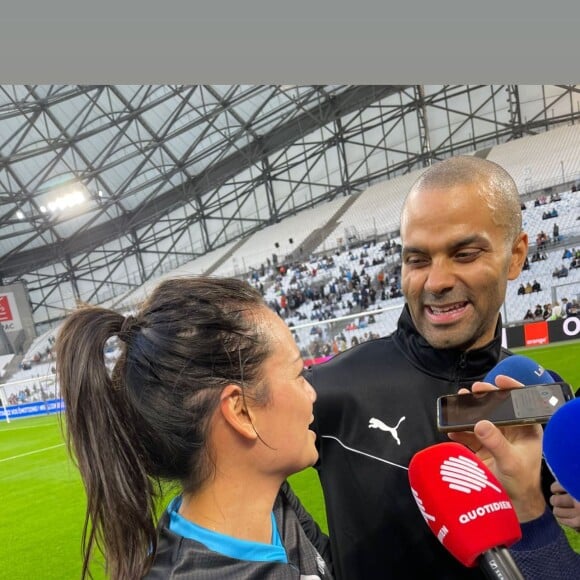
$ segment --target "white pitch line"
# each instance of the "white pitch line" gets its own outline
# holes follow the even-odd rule
[[[0,435],[3,433],[31,429],[44,428],[52,424],[41,423],[43,424],[11,427],[4,427],[0,423]]]
[[[31,455],[64,446],[65,444],[66,443],[62,443],[53,446],[33,451],[9,457],[2,459],[0,459],[0,462],[4,462]]]

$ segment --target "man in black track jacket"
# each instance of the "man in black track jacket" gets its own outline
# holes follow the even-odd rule
[[[425,172],[414,185],[404,205],[401,221],[402,255],[402,288],[407,301],[396,330],[392,336],[361,344],[312,369],[308,377],[319,395],[315,407],[315,427],[320,454],[318,467],[326,501],[335,575],[340,580],[361,580],[385,578],[483,579],[480,570],[464,568],[442,547],[425,524],[410,491],[407,472],[410,459],[417,451],[448,439],[436,429],[436,398],[454,393],[480,379],[509,352],[501,348],[501,323],[499,311],[505,297],[507,282],[518,277],[528,252],[527,235],[523,232],[519,196],[514,181],[501,167],[479,158],[458,157],[437,164]]]
[[[410,459],[418,450],[449,439],[436,430],[436,400],[438,396],[454,393],[461,387],[469,387],[503,356],[499,333],[485,349],[470,352],[433,350],[414,328],[408,308],[404,308],[397,330],[393,335],[359,345],[339,355],[324,365],[313,367],[310,379],[318,394],[315,410],[316,428],[320,453],[319,468],[326,501],[335,573],[342,580],[385,577],[390,578],[480,578],[479,572],[468,572],[446,552],[426,525],[410,491],[407,470]]]

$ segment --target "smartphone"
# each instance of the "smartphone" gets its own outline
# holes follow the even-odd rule
[[[520,388],[490,391],[484,393],[451,395],[439,397],[437,401],[437,427],[439,431],[444,432],[472,430],[474,426],[479,420],[486,419],[497,425],[514,425],[547,422],[557,409],[564,405],[568,401],[575,397],[569,384],[562,382],[556,382],[529,386]]]

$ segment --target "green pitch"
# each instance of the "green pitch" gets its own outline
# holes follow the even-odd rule
[[[77,471],[67,456],[58,419],[53,417],[14,420],[11,424],[0,422],[0,493],[1,503],[0,528],[0,577],[9,580],[71,580],[79,578],[81,569],[80,542],[85,506],[84,492]],[[521,351],[549,368],[556,370],[576,389],[580,387],[580,342]],[[323,529],[327,531],[326,517],[318,478],[314,470],[308,469],[290,478],[292,486]],[[92,567],[95,579],[105,579],[101,564]],[[570,533],[569,537],[576,549],[580,552],[580,534]]]
[[[41,578],[50,579],[72,579],[80,577],[80,542],[84,510],[84,493],[77,470],[67,457],[61,433],[59,421],[55,415],[46,417],[15,420],[8,424],[0,423],[0,496],[2,500],[2,513],[0,527],[0,577],[12,580]]]

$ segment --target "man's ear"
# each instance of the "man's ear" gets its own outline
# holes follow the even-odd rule
[[[509,269],[508,272],[508,280],[514,280],[519,276],[522,270],[528,251],[528,235],[524,232],[520,232],[517,237],[512,246]]]
[[[244,437],[250,439],[257,439],[257,434],[253,422],[253,415],[251,411],[247,406],[245,402],[242,389],[239,385],[233,384],[228,384],[222,391],[220,396],[219,409],[226,423],[238,433]]]

